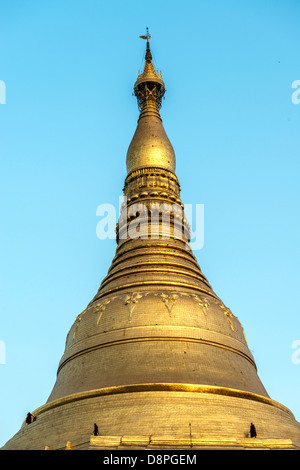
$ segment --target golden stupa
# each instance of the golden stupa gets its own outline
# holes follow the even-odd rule
[[[5,445],[3,449],[291,449],[300,449],[300,426],[289,409],[269,397],[258,375],[254,359],[250,351],[240,322],[216,295],[200,268],[189,244],[189,224],[184,215],[179,183],[175,173],[175,153],[164,129],[159,111],[165,88],[162,78],[154,68],[149,43],[150,36],[147,29],[145,65],[134,86],[140,112],[136,130],[127,153],[127,175],[124,188],[125,200],[116,229],[118,246],[110,268],[97,293],[84,311],[78,315],[67,336],[65,350],[58,367],[57,380],[46,404],[33,411],[31,424],[24,422],[19,431]],[[251,437],[250,430],[251,422],[256,428],[256,437]],[[98,433],[93,434],[94,422],[98,427]]]

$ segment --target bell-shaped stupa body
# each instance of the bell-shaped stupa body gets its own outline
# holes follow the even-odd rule
[[[190,228],[185,216],[181,199],[179,182],[175,174],[175,153],[164,129],[159,111],[165,90],[164,81],[153,67],[148,35],[144,70],[138,77],[134,87],[140,111],[137,127],[127,153],[127,175],[124,188],[125,199],[117,226],[117,249],[110,268],[95,297],[76,319],[68,334],[64,353],[59,364],[56,382],[46,404],[33,411],[34,421],[30,424],[24,423],[18,433],[5,444],[4,449],[63,449],[67,447],[75,449],[190,448],[238,449],[243,448],[300,448],[300,426],[289,409],[269,397],[258,375],[254,359],[250,351],[240,322],[217,296],[203,274],[189,245]],[[251,422],[256,427],[257,439],[249,437]],[[95,422],[98,427],[98,435],[92,436]]]

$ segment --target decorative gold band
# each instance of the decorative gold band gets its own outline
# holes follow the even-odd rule
[[[54,408],[78,401],[98,397],[112,395],[129,393],[152,392],[186,392],[204,394],[214,394],[251,400],[278,408],[287,413],[293,418],[295,417],[290,410],[279,402],[263,396],[250,392],[229,388],[205,385],[191,384],[167,383],[147,383],[143,384],[139,384],[115,386],[77,393],[69,395],[45,404],[34,411],[32,415],[36,417],[39,415]]]

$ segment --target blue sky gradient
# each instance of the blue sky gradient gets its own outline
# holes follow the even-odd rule
[[[5,363],[0,365],[0,446],[19,429],[26,414],[45,403],[55,382],[58,363],[63,353],[66,336],[77,315],[85,308],[96,292],[111,263],[116,247],[115,240],[99,240],[96,235],[98,205],[104,203],[118,205],[126,175],[126,152],[136,127],[138,109],[132,91],[138,70],[142,68],[145,44],[139,37],[149,27],[154,64],[162,72],[167,90],[161,112],[165,128],[175,150],[183,203],[205,205],[205,239],[203,248],[195,253],[202,270],[217,294],[240,320],[258,368],[258,373],[270,396],[290,408],[299,422],[300,418],[300,365],[292,361],[293,342],[300,339],[299,301],[300,267],[299,234],[300,106],[292,102],[292,83],[300,78],[299,44],[300,40],[300,4],[298,0],[206,1],[120,1],[70,0],[45,2],[12,0],[0,2],[0,38],[1,58],[0,79],[6,83],[6,105],[0,105],[0,142],[1,254],[0,339],[5,345]]]

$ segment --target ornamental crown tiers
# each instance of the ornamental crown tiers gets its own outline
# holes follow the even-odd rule
[[[138,77],[134,85],[134,93],[137,98],[139,108],[141,111],[144,105],[148,100],[153,101],[158,109],[160,109],[163,97],[165,93],[165,86],[161,75],[155,69],[152,62],[152,55],[150,49],[149,40],[151,37],[148,32],[148,27],[146,36],[139,36],[147,40],[145,59],[145,63],[143,71]]]

